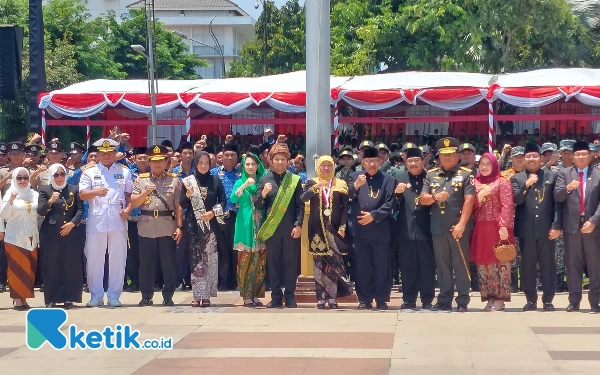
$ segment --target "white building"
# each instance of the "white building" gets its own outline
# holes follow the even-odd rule
[[[225,66],[228,71],[231,62],[239,57],[240,50],[243,44],[254,37],[255,26],[256,20],[250,16],[234,2],[229,0],[154,0],[154,13],[157,19],[164,24],[167,29],[182,32],[192,39],[210,46],[208,47],[189,40],[184,41],[190,46],[190,50],[209,62],[209,67],[197,68],[197,73],[204,78],[222,78],[222,60],[216,50],[217,46],[209,31],[210,20],[215,17],[212,23],[212,29],[223,51]],[[114,11],[118,19],[128,18],[130,9],[144,9],[146,0],[88,0],[88,11],[93,18]]]

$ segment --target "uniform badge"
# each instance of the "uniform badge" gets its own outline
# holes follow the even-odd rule
[[[469,176],[470,184],[473,185],[474,185],[474,176],[472,175]]]
[[[121,173],[115,173],[114,176],[115,179],[124,179],[124,175]]]

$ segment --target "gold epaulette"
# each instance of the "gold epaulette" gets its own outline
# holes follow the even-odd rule
[[[148,178],[150,177],[150,173],[141,173],[143,174],[139,174],[138,177],[139,178]]]
[[[440,169],[438,168],[433,168],[427,171],[428,173],[437,171]]]
[[[96,166],[96,162],[92,161],[85,165],[86,166],[81,167],[81,170],[85,170],[90,168],[94,166]]]
[[[473,172],[472,171],[472,170],[467,168],[463,166],[461,166],[460,169],[469,173]]]
[[[128,165],[121,163],[117,163],[118,165],[126,169],[129,169]]]
[[[174,173],[167,172],[167,175],[171,177],[178,177],[178,175]]]

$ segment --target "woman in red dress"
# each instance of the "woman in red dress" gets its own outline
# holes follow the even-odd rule
[[[494,249],[502,241],[514,244],[514,208],[512,190],[510,182],[500,176],[498,160],[490,153],[485,153],[481,158],[479,164],[479,171],[475,179],[475,185],[477,196],[474,213],[474,228],[471,238],[471,260],[477,264],[479,283],[482,301],[488,303],[484,311],[492,311],[503,310],[506,302],[511,302],[511,263],[497,261]]]

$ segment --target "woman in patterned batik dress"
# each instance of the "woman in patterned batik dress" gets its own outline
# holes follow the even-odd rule
[[[223,210],[218,206],[226,204],[226,197],[224,188],[219,177],[210,175],[210,155],[202,150],[196,155],[195,160],[196,169],[194,173],[199,195],[194,196],[196,191],[183,184],[180,202],[182,208],[187,209],[184,220],[184,232],[189,248],[192,291],[194,299],[192,307],[210,307],[210,297],[217,297],[218,275],[218,262],[217,241],[214,232],[219,224],[215,215]],[[198,201],[199,198],[202,202],[206,212],[196,217]]]
[[[316,170],[318,177],[307,182],[301,199],[306,202],[310,200],[310,212],[308,226],[308,231],[310,246],[309,251],[314,257],[314,274],[316,286],[317,304],[318,309],[324,309],[327,300],[330,309],[338,309],[336,298],[352,295],[352,288],[347,278],[342,257],[348,249],[345,239],[349,200],[348,195],[348,188],[345,181],[334,177],[335,173],[335,167],[333,159],[329,156],[322,156],[317,161]]]
[[[257,183],[265,173],[264,167],[257,155],[248,152],[242,160],[242,176],[234,185],[230,198],[231,202],[239,205],[235,226],[234,239],[234,250],[238,251],[238,259],[237,278],[240,294],[244,301],[244,307],[259,307],[264,305],[259,299],[265,297],[265,274],[266,252],[265,244],[257,238],[257,233],[263,222],[263,211],[255,209],[253,200],[257,193]]]

